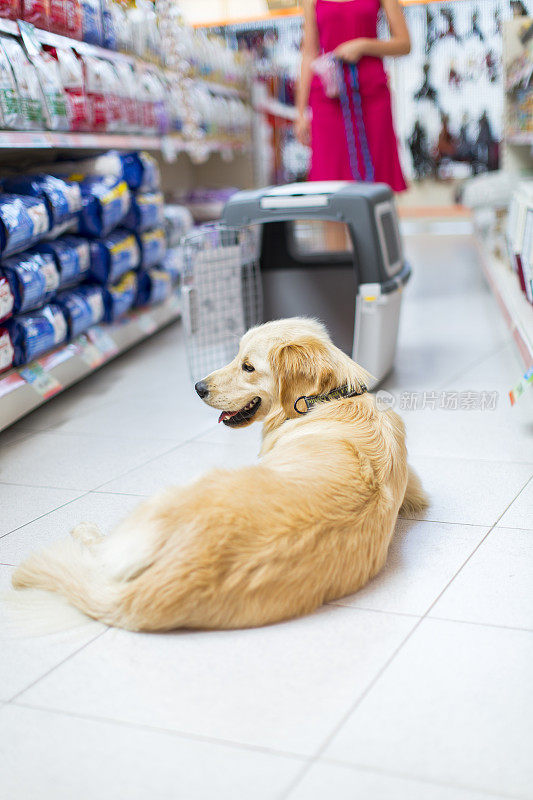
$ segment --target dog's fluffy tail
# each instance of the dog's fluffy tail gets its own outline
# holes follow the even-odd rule
[[[27,588],[44,590],[57,593],[86,615],[107,624],[117,624],[119,615],[124,584],[107,578],[98,558],[91,549],[81,542],[72,538],[67,538],[56,543],[42,552],[32,555],[15,571],[12,581],[14,589],[23,589]]]
[[[408,515],[420,512],[429,507],[429,499],[422,486],[420,479],[413,469],[409,467],[408,481],[403,501],[399,511],[400,514]]]

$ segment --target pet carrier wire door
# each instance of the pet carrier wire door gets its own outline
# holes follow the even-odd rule
[[[237,353],[239,340],[248,328],[261,322],[261,288],[258,263],[258,232],[250,227],[231,227],[219,224],[207,224],[187,235],[183,240],[184,254],[184,268],[182,288],[183,311],[190,371],[193,383],[231,361]]]

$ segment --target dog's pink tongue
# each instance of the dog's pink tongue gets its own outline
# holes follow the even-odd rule
[[[231,412],[225,411],[220,414],[218,421],[219,423],[236,415],[237,412]]]

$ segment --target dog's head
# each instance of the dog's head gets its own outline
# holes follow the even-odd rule
[[[233,428],[244,427],[254,421],[265,421],[271,429],[287,419],[298,417],[293,405],[299,397],[324,393],[346,384],[357,389],[372,377],[332,344],[324,325],[314,320],[299,317],[266,323],[251,329],[242,337],[237,356],[230,364],[214,372],[196,384],[196,391],[207,404],[222,411],[218,420]]]

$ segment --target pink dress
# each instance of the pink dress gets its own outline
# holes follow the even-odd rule
[[[344,112],[350,111],[348,126],[350,145],[349,149],[342,104],[339,98],[329,98],[325,95],[320,78],[315,74],[312,79],[309,102],[312,111],[311,138],[312,155],[309,180],[364,180],[387,183],[395,192],[407,189],[400,165],[391,109],[391,99],[385,70],[381,58],[363,55],[357,65],[361,101],[359,110],[354,104],[351,89],[349,65],[343,65],[346,89]],[[316,14],[321,52],[330,52],[345,41],[358,38],[377,38],[377,20],[381,0],[316,0]],[[364,130],[361,138],[362,125]]]

